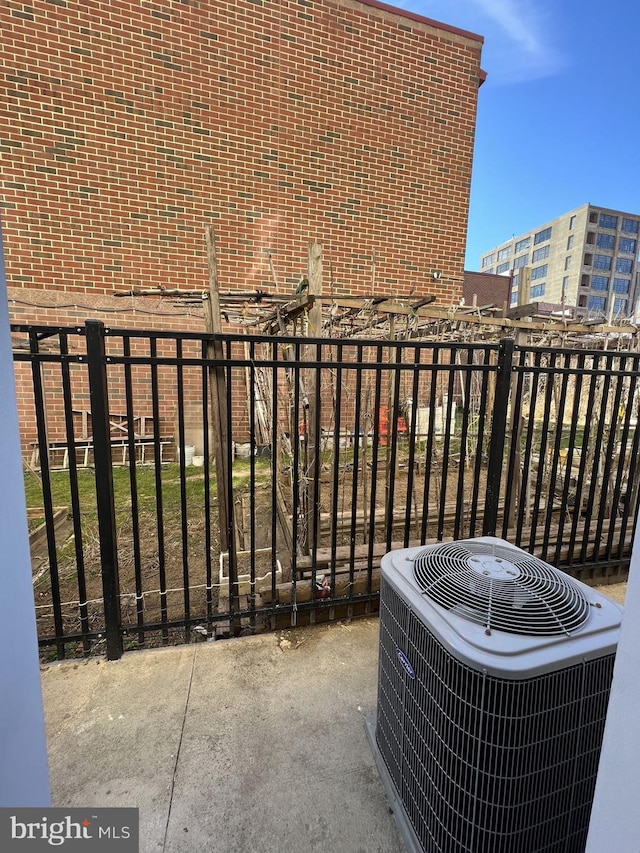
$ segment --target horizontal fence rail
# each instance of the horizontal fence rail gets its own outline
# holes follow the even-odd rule
[[[380,557],[392,548],[496,534],[589,582],[625,577],[638,504],[638,354],[524,348],[507,339],[498,343],[392,342],[115,330],[91,320],[83,328],[13,327],[27,495],[34,529],[46,543],[32,558],[40,644],[59,658],[104,649],[109,657],[119,657],[123,649],[233,635],[367,613],[378,607]]]

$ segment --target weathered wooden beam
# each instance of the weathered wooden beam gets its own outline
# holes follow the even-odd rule
[[[420,319],[423,315],[424,306],[434,301],[434,296],[427,296],[413,304],[407,304],[407,302],[388,297],[346,297],[323,294],[322,299],[328,303],[333,303],[339,307],[349,309],[353,311],[361,311],[369,309],[380,314],[410,316],[417,315]]]
[[[418,311],[419,319],[447,320],[453,322],[461,322],[471,324],[497,327],[504,329],[521,329],[525,331],[561,331],[579,333],[602,334],[617,334],[638,335],[638,326],[630,324],[623,326],[609,326],[602,324],[593,325],[564,320],[526,321],[513,320],[507,317],[496,317],[480,316],[457,309],[451,310],[434,306],[427,306]]]
[[[227,392],[225,370],[222,364],[224,357],[222,342],[214,337],[207,344],[207,358],[219,363],[209,368],[210,403],[210,419],[212,428],[216,469],[216,475],[221,551],[229,553],[229,580],[230,594],[236,613],[239,608],[239,596],[237,574],[237,565],[234,552],[233,531],[230,527],[232,521],[229,484],[230,479]],[[215,244],[215,232],[213,226],[209,225],[205,229],[205,240],[207,251],[209,282],[208,300],[203,301],[206,332],[212,335],[220,335],[222,331],[220,309],[218,271]],[[239,631],[239,623],[233,627]]]
[[[313,301],[307,293],[293,299],[285,302],[275,310],[259,321],[263,326],[263,332],[266,334],[276,334],[280,329],[280,321],[292,321],[309,308]]]

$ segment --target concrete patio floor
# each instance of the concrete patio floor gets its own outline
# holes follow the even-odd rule
[[[141,852],[281,853],[307,851],[325,853],[400,853],[403,849],[365,733],[365,716],[376,712],[378,619],[369,618],[246,638],[127,653],[117,662],[94,659],[42,666],[42,679],[53,806],[139,806]]]
[[[140,853],[267,853],[400,853],[404,850],[365,733],[365,716],[375,713],[377,693],[378,618],[369,618],[243,638],[127,653],[117,662],[94,659],[45,665],[41,671],[53,806],[137,806],[140,810]],[[601,587],[603,593],[623,604],[627,584]]]

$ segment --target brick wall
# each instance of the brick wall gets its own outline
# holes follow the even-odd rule
[[[271,253],[281,289],[289,292],[305,270],[308,241],[323,241],[326,279],[337,293],[370,294],[375,256],[375,292],[399,295],[434,293],[447,305],[461,289],[482,39],[376,3],[351,0],[156,0],[34,0],[27,4],[7,0],[1,5],[0,144],[3,166],[1,196],[12,318],[21,322],[65,321],[94,314],[109,322],[144,327],[164,325],[163,308],[143,315],[129,300],[118,300],[116,314],[107,310],[112,292],[138,287],[205,288],[207,277],[202,229],[212,222],[216,228],[222,289],[273,288],[268,261]],[[201,315],[170,308],[172,325],[201,328]],[[434,268],[443,272],[437,283],[430,278]]]

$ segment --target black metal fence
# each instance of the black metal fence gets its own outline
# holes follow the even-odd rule
[[[92,320],[81,328],[13,327],[28,501],[35,525],[46,533],[46,555],[34,558],[34,588],[41,647],[53,647],[58,659],[104,647],[112,659],[128,648],[248,632],[368,612],[377,606],[380,557],[391,548],[495,533],[587,581],[621,579],[627,571],[638,502],[638,353],[523,348],[506,339],[497,344],[323,340],[227,335],[214,338],[203,334],[110,329]],[[56,533],[59,510],[71,517],[73,537]]]

